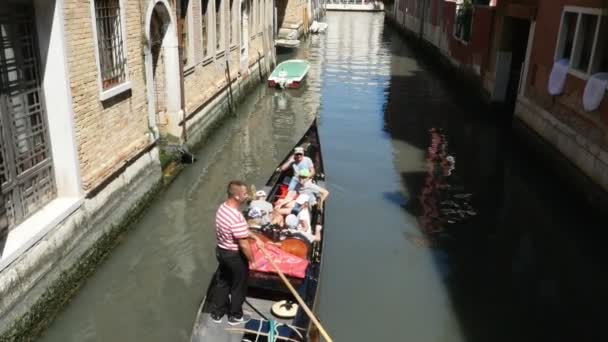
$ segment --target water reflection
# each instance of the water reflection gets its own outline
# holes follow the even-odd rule
[[[594,340],[606,335],[589,323],[601,325],[598,313],[608,302],[605,292],[579,279],[587,277],[608,285],[605,269],[599,266],[596,239],[606,215],[591,211],[577,193],[566,186],[542,160],[538,160],[529,147],[512,135],[508,113],[490,109],[473,96],[469,89],[444,76],[442,67],[431,63],[387,29],[385,36],[391,45],[392,59],[390,84],[383,125],[397,151],[407,146],[408,153],[395,153],[394,163],[403,181],[403,197],[411,199],[402,205],[405,211],[420,218],[418,231],[405,233],[406,238],[420,248],[431,248],[437,269],[442,273],[461,329],[469,341],[503,341]],[[428,161],[424,169],[409,166],[420,165],[422,160]]]

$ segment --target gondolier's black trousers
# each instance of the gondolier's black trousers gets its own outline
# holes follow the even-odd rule
[[[211,312],[217,315],[222,315],[227,314],[238,317],[241,317],[243,313],[242,308],[245,298],[247,289],[248,263],[244,255],[239,251],[231,251],[222,249],[218,247],[216,249],[216,256],[219,263],[219,266],[215,274],[214,284],[210,292],[212,306],[211,307]]]

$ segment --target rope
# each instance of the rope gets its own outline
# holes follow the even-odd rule
[[[269,341],[272,342],[276,342],[275,333],[276,325],[275,327],[275,322],[274,320],[270,320],[269,323]]]

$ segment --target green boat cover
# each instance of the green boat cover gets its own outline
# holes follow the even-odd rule
[[[279,64],[273,71],[270,78],[279,78],[281,70],[287,72],[286,78],[300,78],[306,73],[309,66],[309,62],[302,60],[289,60]]]

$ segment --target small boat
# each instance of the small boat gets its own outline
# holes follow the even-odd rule
[[[248,292],[243,308],[244,312],[252,316],[249,322],[231,327],[224,318],[221,323],[214,323],[210,316],[210,306],[207,301],[215,276],[211,281],[205,297],[200,305],[191,336],[191,342],[240,341],[290,341],[295,342],[318,341],[319,335],[327,336],[323,328],[317,329],[320,324],[312,314],[315,310],[321,272],[321,265],[325,227],[321,231],[321,240],[310,243],[308,240],[297,237],[285,237],[274,227],[266,225],[266,228],[256,229],[254,233],[265,241],[281,242],[281,249],[304,259],[307,263],[302,275],[288,275],[250,269],[248,277]],[[315,120],[296,146],[304,147],[306,155],[311,158],[315,166],[315,180],[318,185],[323,187],[325,178],[319,138]],[[287,171],[274,171],[263,189],[268,194],[267,201],[273,203],[284,194],[293,171],[290,167]],[[311,209],[311,228],[324,223],[324,212],[315,205]],[[292,149],[281,163],[281,166],[291,155]],[[304,302],[305,306],[294,304],[296,300]],[[280,306],[288,310],[276,310]],[[291,313],[285,315],[291,308]],[[286,285],[287,281],[291,289]],[[298,298],[293,294],[298,294]]]
[[[275,46],[285,48],[291,49],[299,47],[300,44],[300,40],[298,39],[276,39],[275,44]]]
[[[309,30],[311,33],[324,33],[326,30],[328,26],[328,24],[326,23],[314,21],[313,22],[310,27]]]
[[[268,87],[294,88],[299,88],[308,72],[310,68],[310,64],[307,60],[292,59],[283,62],[276,66],[276,67],[268,78]]]

